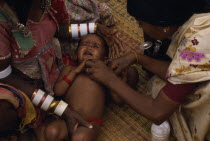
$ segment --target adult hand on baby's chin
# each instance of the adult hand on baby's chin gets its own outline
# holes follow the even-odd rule
[[[117,78],[117,77],[110,68],[106,66],[106,65],[103,61],[99,60],[88,60],[86,63],[86,72],[90,77],[92,79],[96,81],[105,85],[108,85],[109,83],[110,82],[116,78]]]
[[[82,116],[68,107],[67,107],[62,116],[64,119],[66,123],[69,134],[69,135],[73,135],[71,134],[77,129],[79,125],[82,126],[89,128],[93,128],[92,124],[91,124],[83,119]]]

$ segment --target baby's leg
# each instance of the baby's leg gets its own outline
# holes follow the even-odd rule
[[[81,75],[83,74],[77,76],[72,85],[68,91],[66,97],[66,102],[68,102],[74,110],[80,113],[84,118],[88,120],[88,119],[92,118],[92,122],[94,127],[93,129],[89,129],[81,126],[75,132],[72,136],[72,141],[81,141],[79,140],[91,141],[96,140],[98,129],[99,131],[99,125],[96,121],[102,117],[104,106],[104,99],[105,101],[104,94],[104,90],[102,86],[96,82],[92,80],[85,75]]]
[[[67,127],[65,121],[63,120],[54,120],[50,121],[46,121],[48,122],[43,124],[46,124],[38,128],[34,129],[35,137],[35,141],[62,141],[66,139],[68,135]]]

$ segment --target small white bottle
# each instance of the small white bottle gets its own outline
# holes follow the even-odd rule
[[[151,141],[167,141],[169,140],[170,130],[170,126],[168,122],[169,121],[166,121],[164,122],[160,125],[152,124],[151,131],[152,138]]]

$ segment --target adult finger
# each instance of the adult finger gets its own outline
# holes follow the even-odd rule
[[[115,47],[116,58],[120,57],[119,47],[115,44],[113,45],[115,46],[114,49]]]
[[[74,127],[73,130],[74,133],[77,129],[79,125],[79,123],[77,122]]]
[[[112,59],[116,58],[115,57],[114,47],[113,45],[111,49],[112,51]]]
[[[120,50],[122,53],[125,49],[122,43],[119,38],[119,35],[117,33],[115,36],[115,42],[120,49]]]
[[[113,59],[111,57],[111,47],[109,47],[109,54],[108,55],[109,59]]]
[[[107,35],[113,35],[117,34],[118,30],[114,28],[108,28],[107,26],[108,31],[107,29],[108,33]]]
[[[71,135],[74,131],[77,123],[78,123],[73,117],[73,119],[66,121],[68,130],[68,131]]]
[[[82,118],[79,114],[75,113],[74,112],[74,116],[77,120],[79,124],[85,127],[89,128],[93,128],[93,125],[88,122]]]
[[[117,69],[118,65],[119,66],[117,61],[115,60],[109,63],[109,67],[113,70]]]
[[[122,79],[125,83],[127,81],[127,77],[128,69],[125,69],[122,73]]]
[[[119,75],[124,69],[122,66],[119,66],[114,70],[115,74]]]

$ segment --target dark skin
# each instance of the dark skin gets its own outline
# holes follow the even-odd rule
[[[68,108],[64,111],[63,117],[67,123],[67,127],[66,128],[63,121],[61,124],[65,127],[60,129],[67,130],[65,129],[68,128],[69,133],[72,133],[74,129],[76,129],[79,122],[82,126],[83,125],[86,127],[91,127],[91,125],[83,120],[80,115],[73,111]],[[29,96],[27,97],[31,97],[31,95],[35,89],[35,86],[29,84],[16,74],[12,73],[11,75],[6,78],[1,80],[0,82],[4,83],[9,84],[19,89],[26,93]],[[103,36],[107,40],[109,40],[109,45],[112,46],[121,46],[121,45],[117,38],[114,36],[116,33],[117,32],[112,29],[110,29],[102,25],[98,25],[97,30],[98,33]],[[44,10],[40,8],[41,6],[40,7],[41,0],[33,0],[33,3],[31,9],[29,10],[27,19],[29,19],[35,22],[39,22],[44,12]],[[6,59],[4,60],[0,60],[0,71],[1,71],[7,68],[11,61],[10,59]],[[67,32],[65,33],[67,34],[60,34],[66,37],[63,38],[68,38],[69,40],[70,34]],[[70,25],[68,25],[66,27],[65,25],[66,32],[67,30],[68,32],[68,27]],[[14,112],[11,110],[7,112],[9,113],[7,114]],[[59,124],[61,123],[56,123],[55,125],[57,128],[57,124]],[[16,121],[15,118],[14,119],[10,119]],[[11,8],[14,10],[14,9],[12,6]],[[1,4],[2,2],[2,1],[0,2]]]
[[[136,57],[133,52],[115,60],[111,63],[109,68],[100,61],[96,60],[87,61],[85,66],[89,68],[89,74],[92,79],[101,83],[109,88],[113,91],[119,96],[133,109],[140,114],[153,121],[154,123],[159,124],[168,119],[171,114],[177,109],[180,103],[175,102],[167,97],[163,91],[161,90],[158,95],[156,99],[152,99],[151,97],[137,92],[131,89],[127,84],[123,82],[114,74],[112,70],[114,70],[116,74],[120,73],[130,65],[136,62]],[[169,66],[170,62],[157,60],[141,54],[138,55],[139,64],[151,72],[155,74],[161,78],[161,79],[166,80],[165,77],[167,69]],[[152,38],[156,40],[161,40],[170,37],[177,30],[176,26],[169,27],[168,33],[161,32],[161,27],[149,24],[150,23],[142,22],[140,23],[143,28],[145,33],[148,34]]]
[[[105,46],[104,42],[100,37],[93,34],[91,34],[82,38],[82,39],[78,48],[77,56],[79,65],[77,67],[67,66],[64,68],[59,77],[54,89],[55,93],[59,96],[65,94],[65,100],[70,104],[73,109],[81,114],[85,119],[92,118],[101,118],[103,114],[104,105],[105,101],[105,96],[104,98],[105,92],[104,87],[98,83],[90,79],[88,75],[84,72],[85,62],[89,59],[98,59],[104,62],[105,54]],[[72,136],[72,141],[81,140],[85,139],[90,141],[95,140],[98,134],[99,129],[99,125],[96,123],[91,123],[95,126],[92,130],[85,127],[79,126]],[[74,81],[70,86],[62,79],[65,74],[68,78],[68,79]],[[121,100],[117,97],[112,97],[119,101]],[[133,74],[129,74],[129,77],[133,78]],[[132,69],[128,72],[132,71]]]
[[[92,126],[91,124],[86,122],[79,114],[73,111],[68,107],[63,114],[62,117],[66,121],[61,120],[59,120],[49,123],[48,126],[43,127],[46,128],[49,126],[59,127],[59,126],[63,127],[60,131],[67,134],[66,130],[68,130],[69,133],[72,133],[77,127],[78,123],[85,126],[85,127],[92,128]],[[17,88],[18,88],[27,94],[28,97],[30,98],[32,94],[36,88],[34,85],[30,84],[19,76],[13,73],[12,74],[5,78],[0,81],[2,83],[8,84]],[[43,14],[44,10],[40,8],[40,0],[34,0],[31,8],[28,15],[28,19],[32,20],[36,22],[39,22]],[[16,113],[15,109],[11,109],[7,110],[7,116],[5,117],[11,117],[9,118],[5,118],[5,119],[11,120],[10,124],[7,125],[8,128],[12,128],[16,125],[19,124],[19,120],[17,120],[17,116],[14,116],[15,111]],[[9,59],[1,60],[0,61],[0,71],[1,71],[7,68],[11,61],[10,58]],[[44,138],[42,133],[37,133],[42,130],[38,130],[34,132],[37,136],[36,139],[39,140],[45,140],[45,136]],[[0,102],[0,104],[7,106],[5,102]],[[3,110],[0,111],[1,112],[0,115],[4,115],[3,112]],[[62,137],[67,136],[65,135],[61,135]],[[58,138],[56,139],[52,139],[54,140],[58,140]],[[4,127],[2,126],[0,127],[0,128]],[[4,130],[4,129],[0,129],[0,130]],[[6,107],[1,107],[4,108]]]
[[[92,118],[101,118],[103,113],[105,99],[104,98],[104,89],[101,85],[94,81],[89,78],[84,72],[84,68],[86,60],[91,59],[98,59],[103,60],[105,56],[105,45],[103,41],[100,37],[93,34],[91,34],[84,37],[83,37],[78,48],[78,50],[77,54],[79,66],[77,67],[66,66],[62,71],[55,86],[54,90],[57,95],[62,95],[66,93],[65,98],[66,102],[70,104],[73,109],[81,114],[85,119]],[[82,126],[79,126],[75,132],[73,134],[71,138],[72,141],[83,140],[87,140],[92,141],[96,139],[98,133],[99,127],[99,125],[95,123],[91,123],[95,126],[94,127],[93,129],[89,129]],[[73,82],[70,87],[63,79],[64,74],[65,75],[67,76],[69,80],[73,81]]]

